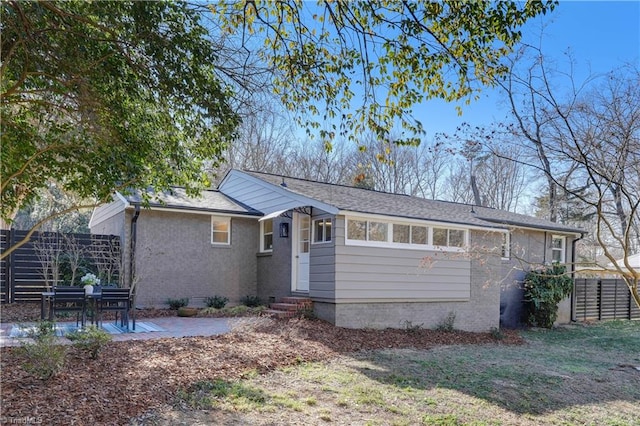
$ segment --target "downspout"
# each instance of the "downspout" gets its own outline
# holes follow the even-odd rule
[[[130,299],[132,310],[132,314],[133,330],[135,330],[136,323],[135,312],[136,290],[133,286],[135,258],[136,245],[137,237],[137,221],[139,217],[140,213],[140,205],[135,203],[135,209],[134,214],[132,218],[130,232],[131,237],[130,242],[130,253],[129,276],[129,288],[133,288],[130,295]]]
[[[140,205],[135,203],[135,211],[131,221],[130,237],[130,246],[129,273],[129,288],[133,287],[134,274],[135,260],[136,244],[137,240],[137,221],[139,217],[140,213]],[[133,293],[135,295],[135,287]]]
[[[571,263],[572,267],[571,276],[573,283],[573,290],[571,294],[571,321],[574,322],[576,321],[575,312],[575,277],[576,255],[576,245],[578,241],[584,238],[584,233],[581,233],[579,238],[572,239],[572,244]]]

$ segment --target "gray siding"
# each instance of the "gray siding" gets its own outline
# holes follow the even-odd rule
[[[292,201],[290,198],[283,196],[276,186],[263,183],[248,184],[247,180],[252,178],[245,175],[241,175],[236,173],[231,173],[223,183],[220,189],[224,194],[253,208],[262,212],[270,212],[289,209],[299,206],[299,203]]]
[[[471,261],[462,253],[443,253],[439,252],[390,248],[345,245],[345,218],[339,215],[335,228],[335,300],[340,303],[349,301],[412,300],[469,300],[470,294]]]
[[[309,291],[309,296],[317,300],[333,300],[335,296],[336,262],[335,249],[336,245],[335,240],[335,228],[334,230],[334,237],[331,242],[319,243],[312,243],[310,250]],[[313,219],[331,218],[334,225],[337,218],[324,214],[313,216],[311,226],[313,229]]]
[[[89,225],[92,233],[106,233],[101,231],[97,231],[97,229],[107,229],[116,220],[122,220],[121,216],[115,219],[114,217],[124,212],[126,205],[120,198],[116,197],[113,202],[100,205],[94,209]],[[108,232],[107,234],[119,235],[120,234]],[[109,224],[104,225],[105,221]]]
[[[455,253],[449,254],[408,250],[353,246],[344,246],[344,218],[339,218],[336,235],[336,297],[334,301],[317,300],[314,309],[318,317],[331,321],[338,326],[350,328],[401,328],[411,326],[433,328],[444,322],[449,315],[455,315],[454,328],[471,331],[486,331],[499,326],[500,277],[501,258],[498,251],[501,241],[501,234],[494,232],[471,231],[470,239],[471,249],[469,253]],[[429,262],[422,261],[429,257],[434,258]],[[358,274],[365,278],[358,281]]]

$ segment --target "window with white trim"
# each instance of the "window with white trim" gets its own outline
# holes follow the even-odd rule
[[[503,233],[502,236],[501,253],[501,257],[504,259],[509,259],[510,257],[510,233]]]
[[[433,245],[443,247],[455,247],[462,248],[465,244],[465,230],[445,228],[435,227],[433,229]]]
[[[399,224],[393,223],[393,243],[410,244],[417,244],[424,245],[428,244],[428,227],[424,226],[403,224]]]
[[[211,219],[211,244],[220,245],[230,245],[230,218],[226,218],[222,217],[212,216]]]
[[[552,262],[556,263],[565,264],[565,251],[566,237],[562,236],[553,235],[552,237],[551,250],[551,254]]]
[[[367,241],[367,220],[355,220],[349,219],[347,227],[347,239],[354,240]]]
[[[265,220],[261,222],[261,233],[260,252],[269,252],[273,250],[273,220]]]
[[[318,243],[329,242],[332,240],[332,221],[329,217],[324,219],[318,219],[313,221],[313,239],[314,243]]]
[[[370,241],[384,242],[388,241],[388,223],[375,221],[368,221],[367,232],[367,240]]]
[[[378,220],[369,220],[361,218],[347,218],[347,243],[351,242],[353,244],[368,243],[381,246],[416,248],[426,246],[436,246],[459,250],[466,246],[467,230],[453,228],[433,227],[415,223],[400,223]]]

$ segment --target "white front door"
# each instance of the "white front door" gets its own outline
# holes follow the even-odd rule
[[[311,231],[310,228],[310,218],[308,215],[304,214],[295,213],[297,225],[296,239],[295,243],[296,247],[294,251],[296,264],[296,273],[294,279],[294,291],[309,292],[309,260],[310,238]]]

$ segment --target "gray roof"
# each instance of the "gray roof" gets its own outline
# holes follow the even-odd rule
[[[242,171],[245,173],[294,193],[334,206],[341,210],[353,212],[365,213],[466,225],[494,228],[503,228],[511,226],[523,227],[571,233],[582,233],[582,230],[535,217],[484,207],[475,206],[466,204],[426,199],[412,196],[382,192],[348,186],[324,183],[272,174],[248,171]],[[282,186],[282,182],[286,183],[286,187]]]
[[[234,200],[217,190],[203,190],[199,197],[188,196],[184,188],[174,187],[170,191],[161,193],[149,193],[150,197],[149,206],[183,210],[228,213],[227,214],[243,214],[255,216],[260,216],[263,214],[258,211],[242,204]],[[138,192],[124,196],[130,204],[144,204],[141,194]]]

